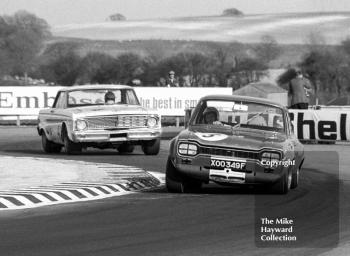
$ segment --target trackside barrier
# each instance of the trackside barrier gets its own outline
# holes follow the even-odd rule
[[[316,110],[312,109],[304,110],[289,110],[291,120],[294,126],[294,132],[300,140],[340,141],[350,141],[350,109],[344,109],[328,108],[326,109],[322,109]]]
[[[23,117],[27,120],[37,120],[38,117],[36,116],[31,115],[27,116],[22,114],[17,114],[15,115],[0,115],[0,120],[15,120],[16,122],[16,126],[21,126],[21,117],[22,119],[23,121]],[[14,118],[11,118],[12,117]]]
[[[232,88],[226,88],[211,87],[201,88],[184,87],[180,88],[154,87],[134,87],[134,88],[142,106],[152,109],[156,109],[161,116],[167,116],[174,117],[176,125],[180,126],[180,117],[183,117],[185,108],[196,106],[200,98],[208,94],[232,94]],[[37,116],[39,112],[39,109],[46,108],[52,105],[57,92],[63,87],[57,86],[26,86],[24,87],[0,87],[0,119],[10,118],[12,116],[17,118],[19,125],[22,116]]]
[[[294,132],[299,140],[324,141],[350,141],[350,110],[343,111],[333,110],[289,110],[290,114],[290,117],[294,127]],[[8,120],[12,117],[12,120],[16,119],[16,125],[21,126],[21,119],[30,120],[37,120],[37,111],[29,111],[25,113],[16,112],[4,114],[0,114],[0,120]],[[180,117],[178,116],[174,116],[177,128],[179,127]]]
[[[350,141],[350,106],[321,106],[320,109],[311,107],[309,110],[289,110],[295,133],[299,139],[304,140]],[[176,88],[154,87],[134,87],[142,105],[147,108],[151,108],[156,109],[163,116],[167,116],[175,118],[176,125],[179,126],[180,118],[184,118],[185,110],[186,109],[196,106],[200,98],[206,95],[213,94],[221,94],[232,95],[231,88],[205,87],[207,88]],[[12,117],[12,120],[16,120],[17,125],[21,125],[21,118],[36,120],[40,109],[51,106],[58,90],[63,87],[55,86],[27,86],[25,87],[0,87],[0,119],[4,120]]]

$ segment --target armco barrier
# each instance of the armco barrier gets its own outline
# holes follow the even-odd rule
[[[0,120],[11,120],[9,121],[15,120],[17,126],[21,126],[21,120],[25,119],[26,120],[37,120],[38,116],[18,114],[10,114],[6,115],[0,115]]]

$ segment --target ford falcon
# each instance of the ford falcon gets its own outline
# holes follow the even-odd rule
[[[154,155],[158,154],[160,146],[160,140],[161,122],[160,115],[153,111],[142,107],[132,87],[121,85],[85,85],[69,87],[59,90],[52,107],[48,109],[44,109],[40,111],[38,119],[38,132],[41,137],[43,150],[47,153],[58,153],[63,148],[67,154],[79,153],[84,148],[93,147],[102,149],[109,148],[115,148],[121,153],[131,153],[134,149],[134,145],[141,145],[143,152],[147,155]]]

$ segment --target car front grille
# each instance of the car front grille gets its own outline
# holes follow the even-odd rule
[[[240,149],[233,149],[217,148],[211,147],[199,146],[199,148],[198,153],[201,154],[211,155],[224,156],[234,157],[248,159],[255,159],[259,160],[259,154],[258,152],[242,150]]]
[[[128,128],[140,128],[147,127],[147,116],[143,115],[116,115],[114,116],[109,116],[89,117],[85,118],[88,124],[88,129],[93,129],[91,130],[100,129],[110,129],[121,128],[119,129]]]

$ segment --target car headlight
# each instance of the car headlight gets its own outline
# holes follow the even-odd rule
[[[78,120],[80,119],[76,120],[76,127],[78,131],[81,131],[87,129],[87,122],[84,120]]]
[[[277,161],[281,160],[281,155],[279,153],[275,152],[263,152],[261,155],[261,161]]]
[[[157,119],[156,118],[152,116],[153,117],[148,117],[147,122],[148,127],[155,127],[157,124]]]
[[[198,153],[198,149],[197,145],[188,143],[180,143],[178,147],[178,151],[180,155],[186,155],[193,156],[197,154]]]

